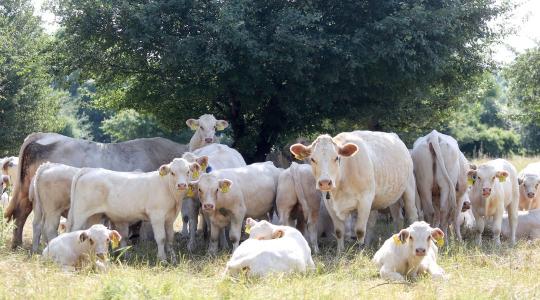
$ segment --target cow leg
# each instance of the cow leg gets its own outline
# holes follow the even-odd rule
[[[165,249],[166,236],[165,227],[164,217],[163,216],[159,216],[153,215],[155,216],[151,216],[150,221],[151,222],[155,240],[157,244],[158,250],[157,256],[160,261],[165,262],[166,262],[167,259]]]
[[[219,236],[221,229],[214,222],[210,221],[210,240],[209,244],[208,251],[211,255],[215,255],[217,254],[218,246],[218,242]]]
[[[385,265],[384,264],[380,270],[380,275],[382,279],[401,282],[405,281],[405,278],[399,273]]]
[[[317,209],[312,209],[311,212],[310,216],[308,219],[307,229],[309,236],[309,240],[313,250],[313,253],[317,254],[319,253],[318,242],[318,228],[319,210]]]
[[[192,198],[186,198],[182,203],[181,209],[182,219],[182,228],[181,235],[184,236],[188,236],[189,232],[188,231],[188,224],[190,221],[192,206],[191,201],[192,203]],[[190,231],[193,231],[193,226],[192,228],[190,223],[189,226],[190,224]],[[188,247],[189,249],[189,244]]]
[[[357,218],[355,227],[355,231],[358,243],[361,245],[365,244],[366,230],[368,221],[371,211],[372,202],[374,197],[373,193],[367,193],[358,198],[357,214]]]
[[[22,246],[22,239],[24,226],[28,217],[32,210],[32,205],[23,205],[22,208],[20,204],[15,210],[14,214],[15,223],[15,227],[13,231],[12,248],[15,249],[20,246]],[[28,199],[25,200],[28,202]]]
[[[516,198],[512,203],[509,204],[507,208],[510,228],[510,239],[511,245],[515,245],[516,241],[516,233],[518,222],[518,212],[519,208],[518,207],[519,203]]]
[[[475,218],[476,222],[476,244],[479,246],[481,246],[482,242],[482,236],[484,229],[485,223],[485,219],[484,217],[479,215],[473,208],[473,214]]]
[[[118,231],[118,232],[122,238],[120,242],[120,246],[122,247],[126,247],[129,239],[127,238],[129,235],[129,223],[127,222],[113,222],[112,226],[111,227]]]
[[[439,216],[440,226],[439,228],[443,230],[444,233],[446,237],[448,233],[448,232],[450,205],[449,201],[451,201],[450,198],[450,191],[449,189],[454,187],[450,187],[443,183],[440,187],[440,199]]]
[[[378,216],[379,215],[377,210],[372,210],[369,215],[367,225],[366,224],[365,244],[368,245],[372,242],[374,234],[373,229],[374,231],[375,226]],[[357,221],[358,223],[358,218]]]
[[[496,245],[500,245],[501,243],[501,237],[500,239],[501,233],[502,221],[503,213],[501,208],[500,210],[502,211],[497,211],[496,215],[494,216],[493,217],[493,223],[492,227],[493,235],[493,240]]]
[[[198,223],[199,212],[199,208],[195,200],[190,198],[190,199],[185,200],[184,203],[188,202],[192,202],[186,205],[189,210],[189,241],[187,247],[189,252],[193,252],[195,250],[196,244],[196,238]],[[182,209],[184,210],[184,206]]]
[[[60,222],[61,214],[57,213],[49,215],[45,215],[44,224],[45,224],[44,233],[44,238],[47,243],[48,243],[58,235],[58,229]]]
[[[229,249],[229,247],[227,239],[227,227],[225,227],[221,229],[219,233],[219,243],[220,249],[227,250]]]
[[[432,192],[431,182],[427,184],[422,180],[418,180],[418,193],[420,200],[423,212],[424,220],[428,223],[434,226],[433,222],[434,218],[433,197]]]
[[[405,213],[409,222],[410,223],[414,222],[418,220],[418,213],[416,205],[416,185],[414,175],[412,171],[411,172],[408,181],[407,185],[402,198],[403,198]]]
[[[176,258],[176,254],[174,250],[174,226],[173,228],[174,222],[174,215],[173,217],[169,217],[165,222],[166,242],[166,252],[168,252],[171,258],[171,262],[175,265],[177,261]]]
[[[393,204],[389,207],[393,222],[394,227],[394,231],[398,231],[402,229],[404,225],[404,220],[403,215],[401,209],[401,201],[397,201],[397,202]]]
[[[36,209],[34,210],[33,227],[32,249],[32,253],[37,253],[39,247],[41,235],[42,235],[43,218],[43,214],[41,209],[37,203],[36,204]]]
[[[332,221],[334,228],[337,241],[337,254],[341,253],[344,249],[345,224],[345,222],[338,217],[334,211],[333,208],[330,203],[328,203],[329,200],[324,199],[324,202],[326,206],[328,212],[332,220]],[[325,198],[324,195],[323,198]]]
[[[231,219],[231,221],[229,233],[229,237],[233,247],[233,251],[237,249],[240,240],[242,228],[243,218],[244,220],[244,216],[243,214],[238,216],[234,215]]]

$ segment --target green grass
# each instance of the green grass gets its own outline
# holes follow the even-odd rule
[[[276,275],[262,279],[244,278],[233,279],[222,276],[222,272],[230,254],[222,253],[216,258],[207,257],[202,244],[193,256],[184,253],[186,239],[179,239],[176,247],[182,253],[177,266],[164,266],[156,265],[154,246],[149,243],[138,245],[129,250],[132,254],[127,260],[122,258],[116,261],[109,272],[101,274],[87,268],[75,273],[63,273],[56,265],[41,261],[38,256],[30,256],[28,250],[9,251],[10,227],[0,221],[0,299],[34,299],[38,298],[71,299],[249,299],[460,299],[506,299],[510,298],[527,299],[540,298],[540,241],[534,242],[521,241],[513,248],[504,243],[500,248],[492,246],[487,236],[483,248],[478,248],[470,242],[461,244],[451,241],[439,253],[439,263],[451,277],[447,282],[435,281],[428,277],[423,277],[405,284],[388,283],[378,277],[378,269],[369,261],[377,247],[360,250],[350,241],[348,251],[339,257],[335,255],[335,242],[331,239],[324,239],[321,246],[322,254],[314,257],[317,270],[304,275]],[[381,221],[377,228],[384,236],[389,236],[391,227]],[[29,249],[31,226],[30,220],[25,229],[25,249]],[[533,159],[516,158],[516,167],[520,169]]]

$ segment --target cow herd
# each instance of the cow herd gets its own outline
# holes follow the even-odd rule
[[[516,238],[540,238],[540,204],[538,190],[540,179],[540,163],[531,164],[519,174],[511,163],[502,159],[495,159],[477,166],[469,163],[452,137],[434,131],[416,141],[409,150],[396,134],[370,131],[343,132],[335,136],[321,135],[311,143],[295,143],[288,150],[299,162],[288,163],[283,154],[279,160],[247,164],[239,152],[219,142],[216,132],[228,128],[228,122],[207,114],[185,122],[195,132],[187,147],[162,138],[139,139],[115,144],[105,144],[75,139],[52,133],[30,134],[23,143],[18,157],[2,158],[2,205],[8,202],[6,188],[11,185],[10,197],[4,215],[15,222],[12,244],[14,248],[22,244],[23,226],[30,212],[34,210],[32,250],[38,252],[42,243],[47,244],[41,256],[54,260],[65,268],[76,268],[88,254],[96,255],[94,262],[98,269],[105,270],[108,246],[128,246],[130,233],[148,231],[157,244],[158,260],[176,262],[174,221],[182,215],[182,235],[190,237],[186,250],[192,252],[201,240],[199,236],[209,236],[208,251],[211,255],[232,244],[233,253],[225,271],[234,274],[247,270],[248,274],[261,275],[272,272],[306,271],[314,267],[310,252],[319,253],[318,238],[323,234],[336,236],[338,253],[344,251],[346,237],[354,237],[361,246],[380,239],[373,228],[382,210],[390,211],[396,233],[386,240],[373,259],[384,279],[396,280],[426,272],[440,278],[447,276],[436,262],[437,250],[452,233],[458,242],[462,240],[461,225],[474,228],[477,244],[481,244],[485,226],[492,228],[494,244],[501,244],[501,234],[514,245]],[[58,235],[61,217],[66,217],[65,233]],[[411,225],[404,229],[404,215]],[[249,237],[241,243],[243,230]]]

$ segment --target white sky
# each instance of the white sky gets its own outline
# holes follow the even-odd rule
[[[493,56],[495,60],[500,63],[507,63],[512,61],[515,57],[517,53],[521,53],[525,50],[534,46],[540,43],[540,0],[510,0],[512,3],[521,4],[514,12],[512,17],[509,22],[504,25],[509,25],[515,28],[515,32],[506,37],[503,44],[493,47]],[[48,33],[52,33],[57,30],[58,26],[54,19],[54,15],[49,12],[41,10],[41,6],[45,0],[32,0],[35,7],[35,13],[42,17],[44,27]],[[500,21],[493,22],[493,26],[502,23]],[[498,3],[504,0],[497,0]]]

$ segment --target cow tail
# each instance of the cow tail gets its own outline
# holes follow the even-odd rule
[[[430,145],[434,152],[437,163],[443,174],[448,184],[450,197],[449,198],[449,213],[451,217],[456,213],[456,209],[457,205],[455,185],[452,181],[448,173],[447,169],[445,165],[440,146],[440,141],[438,135],[434,134],[437,131],[433,131],[428,140]]]
[[[70,194],[70,208],[68,213],[68,217],[66,223],[66,228],[65,232],[70,232],[73,225],[75,207],[76,199],[76,189],[78,181],[84,174],[88,173],[91,169],[92,168],[82,168],[75,174],[72,180]]]

